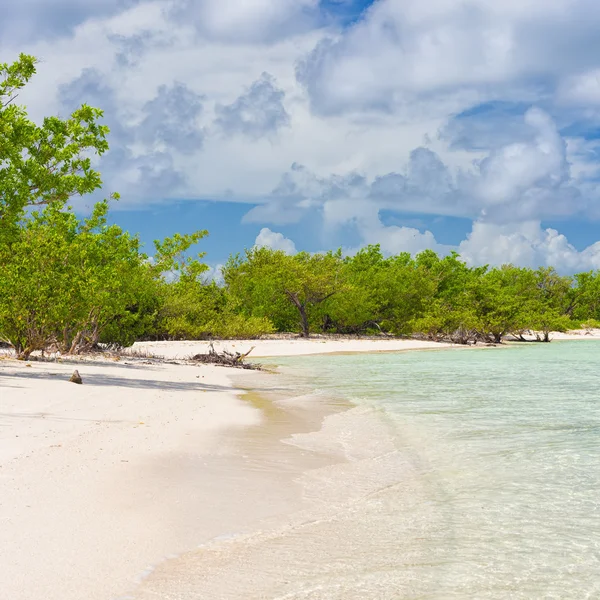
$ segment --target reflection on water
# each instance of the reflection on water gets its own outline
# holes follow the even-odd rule
[[[600,342],[562,342],[494,349],[386,354],[306,357],[281,360],[290,386],[308,385],[324,394],[343,395],[357,404],[356,408],[327,417],[320,432],[290,435],[287,444],[347,459],[311,469],[300,477],[306,508],[273,529],[211,545],[158,567],[137,598],[345,599],[465,599],[600,598]]]

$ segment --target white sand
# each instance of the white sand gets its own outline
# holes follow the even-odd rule
[[[200,542],[277,511],[285,498],[272,494],[273,501],[248,514],[243,495],[268,489],[269,482],[258,478],[244,482],[242,459],[226,434],[257,424],[261,413],[236,397],[224,369],[209,367],[169,366],[130,366],[119,364],[70,365],[34,362],[30,365],[4,360],[0,362],[0,598],[14,600],[105,600],[121,596],[135,585],[137,578],[149,567],[173,553],[188,550]],[[67,382],[76,365],[85,383],[80,385]]]
[[[357,352],[389,352],[411,350],[437,349],[451,346],[447,344],[409,339],[329,339],[311,338],[307,339],[296,338],[292,339],[237,340],[214,342],[215,350],[225,350],[244,353],[254,347],[250,357],[262,357],[295,356],[317,354]],[[137,342],[132,349],[167,358],[186,358],[194,354],[206,352],[210,342],[194,341],[182,341],[178,342]]]
[[[600,340],[600,329],[591,329],[587,330],[572,330],[564,333],[556,332],[551,333],[551,339],[556,340]]]

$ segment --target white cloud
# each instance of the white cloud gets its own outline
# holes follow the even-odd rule
[[[207,282],[214,282],[219,285],[224,284],[223,271],[224,265],[220,263],[216,264],[208,265],[209,269],[202,274],[202,278]]]
[[[564,78],[557,92],[558,100],[564,103],[579,106],[591,106],[595,107],[600,105],[600,69],[596,68],[586,72],[568,76]]]
[[[577,251],[573,245],[569,243],[566,237],[553,229],[542,229],[539,222],[531,221],[518,224],[502,225],[480,222],[474,222],[472,231],[466,239],[460,243],[458,250],[463,258],[472,264],[489,264],[498,265],[510,263],[526,266],[553,266],[563,272],[571,272],[594,269],[600,269],[600,241],[593,244],[581,251]]]
[[[484,215],[489,210],[494,212],[500,219],[506,218],[505,207],[509,207],[508,216],[513,219],[518,215],[524,218],[547,216],[551,214],[568,214],[577,210],[577,192],[571,185],[570,167],[566,159],[566,144],[558,132],[556,126],[548,114],[534,107],[525,114],[524,125],[534,131],[533,139],[528,142],[509,144],[491,152],[489,156],[481,162],[477,179],[474,181],[476,197],[482,200]]]
[[[325,114],[343,111],[371,109],[388,110],[431,94],[441,99],[455,96],[458,90],[470,90],[483,99],[524,93],[539,86],[540,82],[555,84],[564,76],[590,65],[590,54],[598,50],[600,42],[596,33],[600,19],[600,5],[590,0],[525,0],[502,2],[491,0],[468,3],[451,0],[380,0],[371,7],[364,19],[338,37],[323,42],[299,64],[298,76],[309,92],[315,109]]]
[[[188,0],[177,4],[175,14],[193,22],[200,33],[212,39],[237,42],[242,41],[258,42],[269,41],[306,30],[316,23],[318,0]]]
[[[253,222],[289,223],[299,221],[309,212],[321,211],[326,225],[341,225],[363,219],[365,214],[371,215],[383,209],[392,211],[433,214],[477,219],[484,215],[487,221],[510,222],[517,220],[547,219],[579,214],[588,207],[570,171],[566,145],[549,114],[534,108],[527,112],[521,122],[527,133],[525,141],[511,143],[492,149],[485,157],[474,160],[468,168],[453,169],[442,161],[440,155],[422,146],[411,152],[406,163],[397,165],[396,170],[370,178],[356,171],[322,177],[302,165],[295,164],[286,172],[270,195],[264,197],[263,203],[249,212],[247,220]]]
[[[441,254],[446,254],[453,248],[438,243],[433,234],[429,231],[422,232],[418,229],[411,227],[391,225],[392,226],[384,226],[379,219],[373,219],[366,222],[360,222],[358,228],[363,244],[380,244],[382,250],[385,254],[390,255],[406,252],[413,254],[420,252],[427,249],[431,249]]]
[[[228,105],[217,104],[215,110],[218,115],[215,124],[227,135],[242,134],[254,140],[276,133],[281,127],[289,126],[290,117],[284,106],[285,93],[277,87],[275,79],[269,73],[263,73],[260,78],[253,83],[248,90],[232,103]]]
[[[271,231],[269,228],[262,228],[255,241],[255,247],[267,247],[276,250],[281,250],[288,254],[296,254],[296,247],[293,241],[285,237],[283,234]]]

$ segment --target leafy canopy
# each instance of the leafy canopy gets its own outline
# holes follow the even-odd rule
[[[0,64],[0,235],[22,218],[25,207],[46,205],[55,202],[64,205],[72,196],[88,194],[101,187],[100,173],[92,168],[92,156],[102,154],[109,148],[106,139],[109,127],[97,123],[103,114],[102,110],[84,104],[65,119],[55,116],[45,117],[41,126],[29,118],[25,108],[16,103],[19,91],[27,84],[36,72],[36,58],[22,53],[16,62]]]

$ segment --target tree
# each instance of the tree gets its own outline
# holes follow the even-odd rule
[[[376,283],[379,273],[386,267],[386,260],[383,256],[379,245],[371,245],[361,249],[354,255],[344,259],[341,269],[341,278],[344,282],[343,293],[339,293],[331,297],[328,301],[324,311],[322,327],[326,330],[347,333],[356,333],[371,329],[380,329],[382,316],[380,308],[382,301],[379,294],[382,290]]]
[[[596,321],[600,320],[600,271],[590,271],[574,275],[575,285],[573,292],[572,310],[573,318],[579,321],[587,321],[591,320]]]
[[[13,231],[27,206],[41,206],[56,202],[63,206],[72,196],[87,194],[101,187],[101,175],[92,168],[91,158],[93,154],[102,155],[108,148],[106,137],[109,128],[98,123],[103,114],[102,110],[83,105],[65,119],[54,116],[44,118],[41,126],[30,120],[25,109],[15,103],[18,93],[30,80],[36,72],[36,58],[22,53],[14,64],[0,64],[0,243]]]
[[[479,331],[481,336],[497,343],[501,342],[504,336],[511,333],[518,333],[528,328],[527,315],[531,312],[532,303],[536,293],[535,278],[531,269],[516,267],[512,265],[503,265],[502,267],[491,269],[481,276],[474,290],[473,304],[477,314]]]
[[[530,303],[527,319],[530,329],[536,332],[537,341],[550,342],[550,331],[566,331],[571,323],[569,314],[573,311],[573,293],[572,289],[573,278],[560,276],[552,267],[541,267],[532,273],[534,280],[534,289],[535,293]]]
[[[472,269],[454,252],[443,258],[438,257],[434,251],[426,250],[415,257],[416,270],[422,289],[412,325],[413,331],[426,334],[430,338],[464,344],[477,340],[479,336],[478,320],[474,300],[474,294],[480,279],[486,271],[486,267]]]
[[[145,288],[139,284],[147,277],[148,269],[145,256],[139,252],[139,240],[114,225],[107,225],[108,202],[102,202],[97,204],[90,218],[80,221],[71,210],[61,210],[60,203],[56,202],[24,219],[12,239],[0,247],[0,261],[4,267],[0,270],[0,338],[10,343],[21,358],[27,358],[34,350],[43,350],[52,344],[63,352],[76,353],[88,350],[97,344],[104,329],[116,319],[125,315],[129,307],[139,301]]]
[[[311,254],[304,252],[291,256],[283,252],[264,247],[256,248],[247,251],[243,257],[238,255],[231,257],[224,269],[224,278],[229,293],[237,303],[240,310],[248,315],[271,318],[278,330],[289,330],[293,327],[294,313],[299,321],[301,335],[308,338],[318,316],[316,309],[335,294],[342,290],[342,259],[340,251],[321,254]]]

